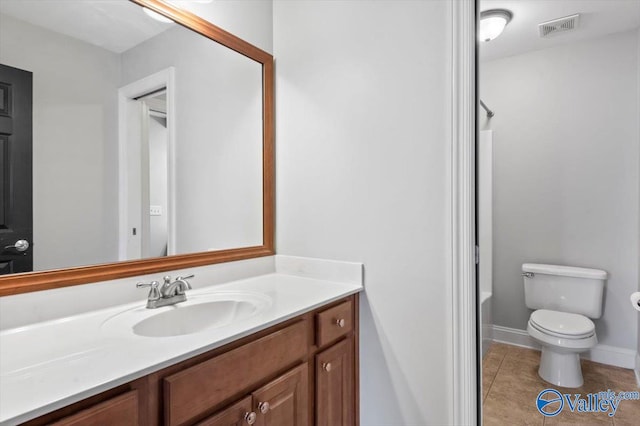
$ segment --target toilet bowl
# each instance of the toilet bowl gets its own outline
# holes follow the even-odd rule
[[[590,318],[601,318],[604,286],[607,276],[606,271],[578,267],[541,264],[522,264],[525,292],[525,303],[527,307],[534,310],[529,319],[527,327],[527,333],[543,347],[538,373],[542,379],[555,385],[570,388],[580,387],[583,383],[579,354],[593,348],[597,343],[594,323]]]
[[[538,374],[544,380],[555,385],[570,388],[580,387],[583,383],[579,354],[595,346],[597,342],[594,322],[582,315],[543,309],[539,309],[533,312],[528,322],[527,331],[542,347],[542,352]]]

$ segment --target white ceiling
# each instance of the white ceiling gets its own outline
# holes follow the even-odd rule
[[[121,53],[142,42],[176,25],[172,23],[162,23],[147,16],[143,11],[141,7],[127,0],[0,0],[0,13],[5,14],[30,23],[89,43],[106,49],[116,53]]]
[[[480,43],[480,60],[485,61],[523,53],[527,51],[543,49],[556,45],[600,37],[608,34],[625,31],[640,27],[640,0],[480,0],[480,10],[499,9],[509,9],[513,14],[513,18],[501,35],[493,41]],[[576,13],[580,14],[580,25],[576,30],[563,33],[559,33],[548,38],[539,38],[537,24]]]
[[[510,10],[514,16],[502,35],[488,43],[480,43],[480,60],[490,60],[522,53],[527,51],[543,49],[554,45],[592,38],[640,27],[640,0],[480,0],[480,10],[502,8]],[[42,27],[73,37],[114,52],[120,53],[170,28],[176,24],[164,24],[150,18],[142,12],[142,8],[126,0],[0,0],[0,12]],[[570,15],[581,13],[580,25],[577,30],[542,39],[538,35],[538,23]],[[193,2],[208,2],[211,0],[189,0]],[[177,4],[185,0],[173,0]]]

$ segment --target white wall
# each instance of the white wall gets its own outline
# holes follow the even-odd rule
[[[150,206],[159,206],[161,210],[161,215],[151,215],[149,222],[149,245],[150,251],[149,256],[153,257],[160,256],[165,256],[167,252],[168,230],[168,194],[167,139],[166,118],[162,118],[149,116],[148,122],[149,124],[149,201]]]
[[[176,76],[175,119],[176,134],[175,149],[175,186],[176,207],[175,211],[176,253],[184,253],[262,245],[262,68],[260,64],[231,50],[182,27],[175,27],[122,53],[121,82],[123,86],[169,67],[174,67]]]
[[[603,318],[595,322],[599,343],[634,350],[637,344],[637,319],[628,306],[629,294],[638,288],[639,210],[640,161],[638,91],[638,35],[634,31],[481,63],[480,68],[480,96],[496,113],[490,122],[494,140],[494,324],[525,330],[530,311],[525,307],[521,268],[524,262],[562,264],[605,269],[610,275],[606,289]]]
[[[364,262],[366,282],[361,304],[360,378],[362,426],[450,424],[452,375],[450,346],[451,324],[449,301],[447,297],[450,186],[448,182],[450,105],[450,14],[448,1],[274,1],[274,50],[276,59],[277,193],[277,253]]]
[[[250,0],[216,1],[209,3],[199,3],[186,0],[171,0],[181,7],[228,31],[261,49],[269,53],[273,53],[273,35],[272,0]]]
[[[116,101],[119,61],[118,56],[108,51],[63,35],[0,14],[0,63],[33,72],[33,126],[34,270],[40,270],[100,263],[117,260],[117,235],[113,231],[117,226],[117,146],[116,142],[117,122]]]

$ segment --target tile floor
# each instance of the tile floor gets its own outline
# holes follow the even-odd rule
[[[545,417],[538,412],[535,403],[537,396],[543,389],[554,388],[562,393],[581,394],[595,393],[609,389],[613,391],[638,391],[634,371],[583,360],[582,364],[584,384],[581,388],[571,389],[553,386],[542,380],[537,373],[540,356],[539,351],[494,342],[483,359],[483,375],[482,379],[483,399],[483,422],[484,426],[505,425],[595,425],[640,426],[640,400],[622,401],[614,417],[609,417],[605,414],[585,413],[573,413],[565,407],[560,414],[554,417]]]

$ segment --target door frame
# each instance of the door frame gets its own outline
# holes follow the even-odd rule
[[[167,114],[167,169],[168,173],[167,186],[168,193],[167,202],[167,212],[168,216],[167,227],[167,255],[175,254],[176,235],[175,216],[176,207],[175,196],[175,177],[176,110],[175,105],[176,94],[175,77],[175,67],[170,67],[124,86],[118,90],[118,160],[119,164],[118,175],[119,204],[118,209],[118,260],[130,260],[127,255],[128,250],[129,224],[128,200],[129,192],[128,149],[127,138],[128,130],[130,125],[127,110],[127,103],[134,99],[164,88],[166,89]]]
[[[475,165],[476,125],[476,57],[477,45],[476,36],[477,0],[457,0],[451,2],[451,103],[451,236],[452,246],[451,279],[452,323],[451,334],[453,366],[452,407],[452,423],[459,425],[475,425],[480,423],[479,385],[478,318],[476,287],[476,221],[475,206],[476,188]]]

